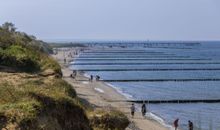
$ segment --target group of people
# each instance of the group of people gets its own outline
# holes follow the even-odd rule
[[[174,122],[173,124],[175,129],[176,130],[177,130],[179,125],[178,126],[179,119],[177,118]],[[188,123],[188,128],[189,130],[193,130],[193,122],[189,120]]]
[[[99,81],[100,80],[100,76],[98,75],[96,75],[95,78],[96,81]],[[93,81],[94,77],[93,75],[90,75],[90,81]]]
[[[145,103],[143,103],[141,107],[141,112],[143,117],[145,118],[146,112],[147,112],[147,108]],[[132,118],[133,118],[136,111],[136,107],[135,106],[133,102],[130,108],[131,110],[131,114]],[[173,123],[173,125],[175,129],[176,130],[177,130],[179,125],[178,126],[179,119],[177,118]],[[189,130],[193,130],[193,122],[189,120],[188,123],[188,128]]]
[[[143,117],[145,118],[146,112],[147,112],[147,108],[145,103],[143,103],[141,107],[141,112]],[[133,102],[130,109],[131,109],[131,114],[132,118],[133,118],[136,111],[136,107],[135,106]]]

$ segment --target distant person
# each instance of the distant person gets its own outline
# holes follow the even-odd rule
[[[73,78],[76,78],[77,74],[77,71],[75,70],[73,70],[72,75]]]
[[[96,75],[96,81],[99,81],[100,80],[100,76],[98,75]]]
[[[178,126],[178,123],[179,119],[177,118],[174,122],[174,126],[175,130],[177,130]]]
[[[135,111],[135,106],[132,102],[132,105],[130,109],[131,109],[131,115],[133,119]]]
[[[90,75],[90,81],[93,81],[93,75]]]
[[[66,63],[66,58],[64,58],[64,63]]]
[[[188,124],[189,130],[193,130],[193,124],[189,119]]]
[[[145,105],[144,101],[141,108],[142,116],[145,117],[147,111],[146,107],[146,103]]]
[[[75,70],[73,70],[73,75],[76,76],[77,75],[77,71]]]

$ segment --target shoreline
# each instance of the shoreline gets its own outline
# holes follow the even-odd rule
[[[145,116],[148,119],[154,121],[158,123],[164,127],[168,129],[172,129],[172,125],[167,124],[164,120],[163,118],[156,114],[151,112],[147,112]],[[132,100],[133,98],[133,96],[123,92],[123,91],[119,89],[121,88],[118,88],[110,83],[105,82],[101,82],[105,85],[113,89],[113,91],[116,91],[114,92],[122,96],[123,96],[125,101],[128,100]],[[138,113],[141,113],[140,108],[141,110],[141,104],[137,104],[136,107]],[[84,77],[85,76],[87,78],[89,78],[89,74],[88,76],[87,73],[83,72],[82,71]],[[103,89],[99,90],[95,90],[98,92],[105,93],[101,90]]]
[[[141,114],[137,109],[137,111],[134,118],[131,118],[130,113],[130,109],[131,103],[126,102],[127,99],[123,92],[119,92],[113,85],[100,81],[89,81],[88,77],[86,76],[84,72],[77,75],[76,79],[75,80],[69,77],[69,76],[72,72],[70,68],[69,69],[69,64],[67,65],[63,63],[63,56],[60,51],[58,54],[53,56],[59,63],[61,65],[64,79],[65,80],[73,86],[76,91],[78,96],[81,98],[86,100],[96,108],[104,108],[109,106],[117,109],[121,111],[128,117],[131,122],[129,126],[126,130],[167,130],[171,129],[170,127],[166,127],[166,123],[165,126],[155,119],[152,119],[147,116],[145,117],[147,118],[143,118]],[[73,60],[73,58],[67,59],[67,61]],[[138,109],[137,104],[136,107]],[[150,113],[148,114],[152,114],[154,113]],[[153,115],[156,116],[157,118],[157,115]]]

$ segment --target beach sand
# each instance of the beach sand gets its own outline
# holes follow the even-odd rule
[[[134,117],[133,119],[130,115],[130,109],[131,103],[125,102],[126,98],[115,90],[115,89],[111,87],[105,83],[100,81],[95,81],[91,82],[87,77],[85,77],[83,73],[77,74],[77,75],[76,79],[72,79],[69,75],[73,72],[69,69],[68,64],[64,64],[63,53],[58,51],[58,54],[53,56],[60,64],[62,68],[63,75],[63,79],[65,80],[73,86],[76,91],[78,96],[81,98],[86,100],[96,108],[105,108],[110,106],[115,108],[125,113],[131,122],[130,126],[125,130],[168,130],[171,128],[167,128],[154,120],[146,118],[143,118],[140,112],[136,112]],[[69,58],[67,58],[67,61],[72,60]],[[68,52],[65,53],[68,54]]]

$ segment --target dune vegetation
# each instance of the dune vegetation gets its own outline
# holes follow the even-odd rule
[[[54,52],[48,44],[22,32],[16,31],[16,29],[12,23],[5,23],[0,28],[0,129],[12,129],[31,130],[36,129],[53,130],[57,129],[70,130],[85,130],[100,129],[106,130],[111,129],[120,130],[125,129],[129,122],[126,116],[116,116],[119,114],[124,115],[119,112],[111,111],[107,112],[103,111],[100,117],[96,117],[97,113],[84,104],[81,102],[72,86],[62,79],[62,74],[60,65],[51,57],[48,55]]]

